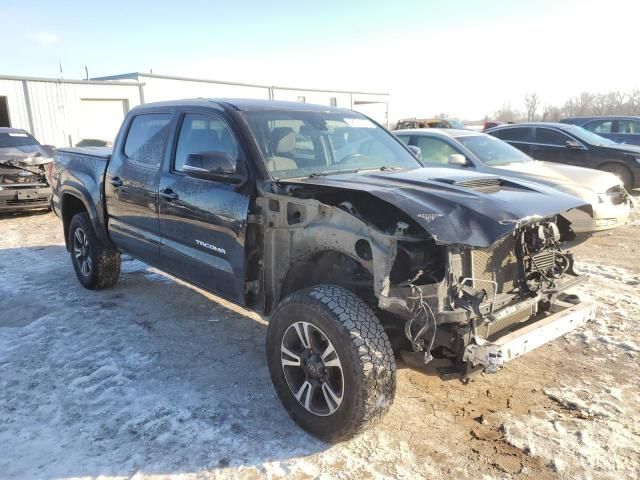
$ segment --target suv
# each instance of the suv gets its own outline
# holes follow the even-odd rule
[[[619,143],[628,144],[640,145],[640,116],[597,116],[595,117],[573,117],[560,120],[561,123],[574,124],[582,127],[601,136]]]

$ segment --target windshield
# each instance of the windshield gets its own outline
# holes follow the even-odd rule
[[[451,126],[451,128],[460,129],[464,129],[466,128],[462,121],[461,121],[457,119],[449,119],[448,121]]]
[[[32,136],[25,132],[0,132],[0,148],[10,148],[29,147],[33,148],[19,148],[24,151],[29,150],[38,150],[35,147],[39,146],[39,144]]]
[[[596,146],[607,146],[616,145],[616,142],[610,140],[600,136],[581,127],[574,125],[570,125],[563,128],[566,131],[570,133],[579,139],[589,144]]]
[[[518,149],[499,139],[489,135],[481,134],[483,135],[473,135],[456,137],[456,140],[462,144],[484,163],[491,166],[502,165],[510,163],[530,161],[531,158]]]
[[[262,152],[267,168],[278,179],[351,172],[363,170],[398,169],[414,169],[422,166],[416,158],[410,153],[389,133],[366,118],[354,112],[313,112],[279,110],[281,111],[266,111],[244,112],[244,116],[254,137]]]

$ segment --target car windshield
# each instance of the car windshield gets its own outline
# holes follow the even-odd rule
[[[36,147],[40,145],[32,136],[25,132],[0,132],[0,148],[19,148],[22,150],[36,150]],[[22,147],[34,147],[32,148],[26,148],[26,149]]]
[[[388,132],[363,116],[353,112],[334,112],[280,110],[244,112],[244,116],[254,137],[262,152],[268,170],[276,178],[281,179],[372,170],[421,168],[421,164],[403,145]]]
[[[581,127],[574,125],[566,125],[563,129],[573,135],[580,140],[594,146],[607,146],[616,145],[616,142],[613,141],[600,136]]]
[[[530,161],[531,158],[516,148],[501,140],[489,135],[484,134],[480,135],[457,136],[456,139],[476,156],[479,160],[488,165],[494,166],[512,163]]]
[[[457,119],[449,119],[448,121],[451,126],[451,128],[460,129],[464,129],[466,128],[462,121],[461,121]]]

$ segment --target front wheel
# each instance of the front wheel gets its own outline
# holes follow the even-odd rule
[[[101,289],[111,287],[117,282],[120,272],[120,253],[113,248],[103,245],[97,237],[89,217],[86,213],[78,213],[71,220],[68,233],[69,245],[72,263],[77,277],[84,287],[91,289]]]
[[[267,338],[267,360],[274,387],[283,405],[293,420],[310,433],[326,441],[338,441],[348,439],[377,421],[390,407],[394,399],[396,383],[396,366],[390,342],[374,313],[361,299],[346,289],[330,285],[323,285],[295,292],[280,303],[270,320]]]

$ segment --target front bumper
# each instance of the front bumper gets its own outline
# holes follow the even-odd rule
[[[627,201],[616,205],[609,203],[600,203],[592,205],[592,215],[582,210],[574,209],[568,212],[565,216],[571,223],[571,227],[575,233],[580,234],[589,233],[593,233],[610,230],[625,225],[628,219],[631,209],[631,202]]]
[[[595,318],[596,304],[589,302],[583,302],[575,304],[557,300],[551,307],[551,311],[541,318],[505,335],[491,341],[475,338],[473,343],[465,348],[463,359],[474,367],[483,366],[486,373],[495,373],[502,365],[531,351],[542,345],[571,331],[581,326],[589,320]]]
[[[17,187],[0,186],[0,212],[18,211],[45,208],[49,208],[52,194],[51,188],[46,185],[21,185]]]

